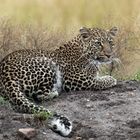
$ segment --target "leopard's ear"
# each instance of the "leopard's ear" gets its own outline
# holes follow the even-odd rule
[[[90,33],[89,29],[85,27],[81,27],[79,31],[81,35],[84,39],[88,39],[90,37]]]
[[[115,37],[116,36],[118,32],[118,28],[116,27],[112,27],[114,28],[111,28],[108,32],[109,35],[113,37]]]

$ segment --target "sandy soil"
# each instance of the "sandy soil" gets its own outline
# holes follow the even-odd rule
[[[140,82],[132,81],[122,81],[124,82],[119,82],[117,86],[113,88],[107,90],[99,91],[85,91],[66,93],[62,93],[58,98],[53,100],[46,103],[45,104],[48,108],[67,115],[73,122],[74,128],[72,133],[69,138],[64,138],[53,132],[49,129],[45,123],[41,123],[35,120],[29,115],[22,114],[16,113],[10,109],[7,105],[0,105],[0,140],[23,140],[23,138],[17,134],[17,130],[20,128],[32,127],[37,129],[37,135],[31,140],[140,140]]]

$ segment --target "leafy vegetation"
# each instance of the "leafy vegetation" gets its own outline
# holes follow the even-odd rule
[[[38,113],[34,113],[34,119],[38,121],[44,121],[49,119],[52,115],[50,112],[50,114],[44,111]]]
[[[5,107],[5,105],[9,107],[11,107],[8,101],[4,100],[2,96],[0,96],[0,105],[4,105]]]
[[[136,76],[135,74],[133,78],[135,79],[134,80],[140,81],[140,70],[137,74],[136,72]]]
[[[0,95],[0,105],[4,105],[6,102]]]

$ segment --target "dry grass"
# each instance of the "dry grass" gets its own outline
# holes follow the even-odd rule
[[[6,55],[11,52],[16,51],[14,50],[25,49],[29,48],[32,49],[43,48],[49,50],[49,49],[53,49],[61,44],[63,44],[62,43],[68,35],[65,34],[60,32],[53,32],[49,31],[46,27],[34,26],[28,25],[12,24],[11,20],[9,20],[1,19],[0,22],[0,59],[1,59]]]
[[[41,24],[46,25],[50,28],[59,28],[67,30],[71,30],[71,28],[79,28],[79,26],[103,26],[101,27],[116,25],[120,26],[125,25],[134,25],[135,23],[140,21],[140,7],[139,9],[140,1],[138,0],[69,0],[71,1],[65,0],[11,0],[0,0],[0,16],[5,16],[12,17],[16,23],[29,23],[41,25]]]
[[[67,40],[76,34],[81,26],[94,27],[101,27],[107,29],[113,26],[118,26],[120,29],[118,37],[116,41],[118,48],[118,55],[122,61],[122,66],[118,70],[114,71],[114,76],[121,78],[127,78],[140,71],[140,15],[140,7],[139,9],[140,1],[138,0],[92,0],[72,0],[70,1],[62,0],[13,0],[0,0],[0,16],[2,16],[0,23],[0,60],[7,54],[13,51],[18,49],[29,48],[41,48],[50,49],[54,48],[58,46],[64,42],[64,40]],[[9,18],[10,16],[11,20],[5,20],[5,16]]]
[[[0,22],[0,59],[1,59],[6,55],[11,52],[16,50],[30,48],[32,49],[41,48],[49,50],[54,49],[59,46],[65,42],[65,40],[70,40],[68,39],[75,35],[69,34],[69,35],[65,33],[49,31],[47,28],[39,26],[24,25],[13,25],[10,20],[1,19]],[[117,38],[116,37],[117,51],[117,56],[122,60],[122,64],[120,68],[115,70],[113,74],[115,77],[123,79],[127,77],[132,75],[138,71],[140,67],[139,58],[139,51],[140,53],[139,46],[139,40],[140,42],[139,36],[139,32],[135,32],[129,28],[121,28]]]

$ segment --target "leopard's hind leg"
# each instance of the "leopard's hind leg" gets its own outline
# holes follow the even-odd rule
[[[56,113],[52,112],[44,107],[39,105],[34,104],[34,103],[27,99],[25,95],[20,89],[20,85],[19,85],[14,81],[9,81],[6,83],[4,84],[8,84],[10,85],[6,86],[5,87],[3,94],[4,94],[3,97],[6,97],[12,106],[14,110],[15,110],[22,113],[29,113],[33,114],[36,113],[45,112],[47,113],[49,118],[48,121],[49,127],[54,131],[62,135],[62,136],[66,136],[70,134],[72,130],[72,124],[69,120],[69,119],[63,116]],[[7,86],[8,88],[6,88]]]

